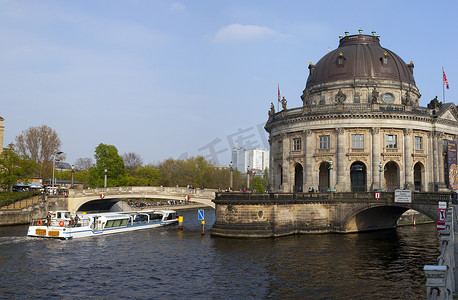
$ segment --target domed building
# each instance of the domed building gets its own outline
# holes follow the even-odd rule
[[[270,152],[270,185],[273,192],[297,192],[310,190],[319,191],[358,192],[407,188],[418,191],[431,191],[448,190],[448,168],[447,145],[458,139],[458,111],[453,103],[440,103],[436,97],[425,107],[419,106],[420,93],[415,83],[413,72],[414,62],[405,63],[398,55],[380,45],[380,38],[374,35],[365,35],[360,33],[356,35],[347,35],[340,38],[339,47],[325,55],[315,64],[309,63],[309,75],[301,98],[303,106],[288,109],[284,97],[282,111],[276,112],[272,103],[265,129],[269,132]]]

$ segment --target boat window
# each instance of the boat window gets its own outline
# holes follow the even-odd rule
[[[68,212],[65,213],[65,218],[70,218],[70,213]]]
[[[113,220],[108,220],[110,221],[107,221],[105,228],[109,228],[113,227]]]
[[[175,213],[169,213],[168,218],[167,216],[167,220],[170,220],[175,219]]]
[[[119,227],[121,222],[121,220],[114,220],[113,223],[113,227]]]
[[[57,218],[60,219],[61,217],[61,213],[59,211],[57,214]]]
[[[160,214],[150,214],[150,220],[153,221],[161,221],[162,219],[162,215]]]
[[[121,219],[121,223],[120,226],[127,226],[128,220],[129,219],[123,219],[122,221]]]

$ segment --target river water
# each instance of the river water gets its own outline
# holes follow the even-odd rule
[[[228,239],[211,237],[209,230],[213,222],[213,209],[205,209],[206,223],[206,234],[202,236],[196,210],[179,212],[184,216],[184,231],[178,231],[176,226],[66,241],[25,237],[27,226],[0,227],[0,299],[267,299],[425,299],[426,293],[423,265],[434,264],[439,253],[437,233],[434,224],[413,227],[409,226],[387,231],[346,235],[338,234],[300,235],[271,239]]]

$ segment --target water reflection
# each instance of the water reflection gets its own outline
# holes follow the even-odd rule
[[[195,211],[183,212],[185,219],[183,231],[178,231],[176,227],[171,227],[83,239],[65,241],[25,238],[26,226],[0,228],[0,298],[34,298],[59,299],[92,297],[99,299],[124,298],[214,298],[290,299],[294,298],[345,299],[419,299],[425,296],[423,265],[434,263],[438,253],[437,235],[434,225],[424,225],[415,227],[403,227],[393,230],[359,234],[298,235],[272,239],[230,239],[210,237],[211,220],[206,223],[207,231],[205,237],[200,235],[200,224]],[[211,216],[211,211],[206,210],[206,216]]]

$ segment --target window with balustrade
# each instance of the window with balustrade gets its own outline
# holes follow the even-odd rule
[[[330,135],[322,135],[318,138],[320,138],[320,149],[330,149]]]
[[[386,137],[386,143],[385,147],[390,149],[394,149],[397,148],[397,135],[393,135],[387,134]]]
[[[421,150],[423,149],[423,145],[422,138],[421,136],[415,136],[414,144],[415,150]]]
[[[302,148],[301,142],[301,138],[293,138],[293,151],[300,151]]]
[[[352,148],[364,148],[364,134],[352,134]]]

